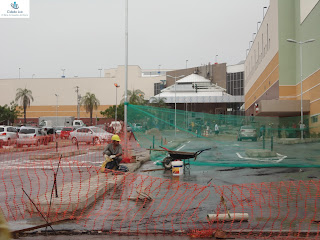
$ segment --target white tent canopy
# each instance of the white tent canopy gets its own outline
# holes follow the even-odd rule
[[[173,85],[164,89],[157,95],[152,98],[163,98],[166,103],[217,103],[240,102],[244,102],[244,96],[233,96],[226,93],[226,89],[220,87],[216,84],[211,83],[211,81],[203,77],[196,74],[192,74],[188,76],[179,80]]]

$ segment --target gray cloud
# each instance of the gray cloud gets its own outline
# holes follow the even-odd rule
[[[109,68],[124,64],[124,0],[30,0],[31,19],[0,19],[1,42],[0,47],[0,78],[13,78],[18,77],[18,68],[21,67],[21,77],[31,77],[33,73],[38,77],[60,77],[62,73],[61,68],[65,68],[67,77],[77,76],[82,77],[99,75],[98,67]],[[160,1],[150,0],[129,0],[129,64],[139,65],[143,68],[158,68],[159,63],[164,68],[185,68],[185,59],[189,59],[188,66],[195,66],[214,61],[214,55],[219,54],[219,62],[234,64],[244,59],[248,43],[252,38],[252,33],[256,32],[257,22],[262,20],[262,8],[269,5],[269,0],[164,0]]]

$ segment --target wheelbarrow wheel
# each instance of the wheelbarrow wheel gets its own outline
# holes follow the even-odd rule
[[[163,165],[166,170],[170,170],[172,167],[172,162],[173,158],[169,157],[165,157],[167,158],[164,158],[162,164],[163,162]]]

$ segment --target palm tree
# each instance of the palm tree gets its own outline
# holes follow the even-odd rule
[[[81,102],[80,104],[84,106],[86,110],[86,112],[89,112],[90,114],[90,120],[92,126],[92,121],[93,109],[97,109],[100,104],[100,101],[96,98],[95,94],[93,94],[89,92],[88,91],[84,97],[82,97]]]
[[[143,105],[145,101],[144,102],[144,97],[145,93],[139,89],[135,90],[132,90],[134,91],[128,90],[127,93],[127,98],[129,103],[132,104],[139,105]],[[124,97],[121,101],[121,103],[124,103]]]
[[[31,100],[34,101],[32,94],[32,91],[27,89],[18,88],[17,91],[15,99],[15,101],[20,101],[20,105],[23,107],[24,115],[24,123],[26,123],[26,110],[29,105],[30,107]]]
[[[151,97],[149,101],[151,106],[160,107],[164,107],[168,106],[166,104],[166,98],[158,97]]]

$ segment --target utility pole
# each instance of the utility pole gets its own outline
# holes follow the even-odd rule
[[[79,88],[80,87],[76,86],[77,100],[77,117],[78,121],[80,118],[80,102],[81,96],[79,94]]]

